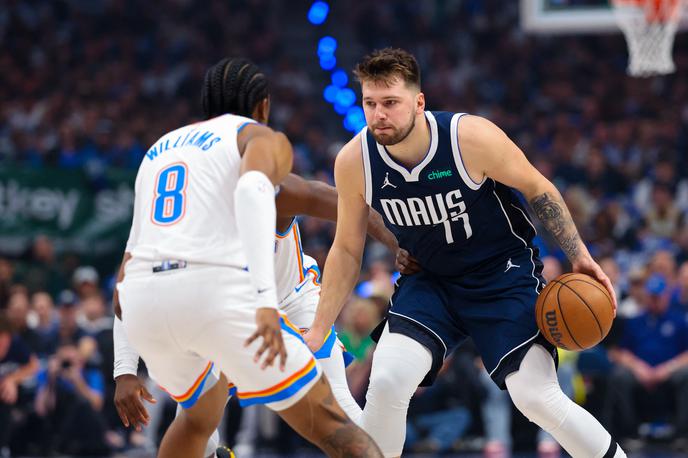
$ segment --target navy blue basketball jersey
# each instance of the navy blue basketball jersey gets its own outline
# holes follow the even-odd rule
[[[401,246],[417,259],[424,270],[432,274],[453,277],[485,268],[492,268],[530,249],[531,260],[536,254],[531,244],[535,230],[525,210],[512,189],[491,179],[478,183],[472,180],[464,167],[458,141],[458,126],[462,113],[428,112],[426,117],[431,133],[430,147],[424,159],[411,170],[396,162],[382,145],[378,145],[368,128],[361,132],[362,150],[365,175],[365,196],[367,203],[382,215],[386,225],[396,236]]]

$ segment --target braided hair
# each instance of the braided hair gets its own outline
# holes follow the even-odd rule
[[[269,95],[267,78],[253,62],[244,58],[224,58],[208,69],[205,75],[202,91],[202,105],[205,118],[208,119],[229,113],[250,118],[257,105]]]

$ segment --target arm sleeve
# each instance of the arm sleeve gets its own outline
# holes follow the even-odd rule
[[[274,267],[274,256],[276,221],[276,213],[274,189],[271,182],[264,173],[256,171],[249,171],[240,177],[234,194],[235,210],[239,235],[248,264],[252,282],[259,299],[258,307],[277,308],[278,304],[276,291]]]
[[[113,378],[117,378],[118,376],[128,374],[133,375],[137,375],[139,355],[130,345],[125,334],[121,320],[115,317],[113,325],[114,357],[114,365]]]

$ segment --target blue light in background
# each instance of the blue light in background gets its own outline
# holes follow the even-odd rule
[[[341,115],[345,115],[347,112],[349,108],[349,107],[336,102],[335,102],[334,106],[335,112],[336,112]]]
[[[336,50],[337,46],[337,40],[330,36],[325,36],[319,40],[318,47],[318,55],[322,58],[325,56],[332,56]]]
[[[361,130],[366,124],[365,120],[365,116],[363,110],[360,106],[351,106],[346,113],[346,116],[344,120],[344,127],[348,130],[355,133]]]
[[[349,79],[347,72],[340,68],[336,68],[337,60],[335,54],[337,47],[337,40],[330,36],[324,36],[318,41],[317,52],[321,69],[330,72],[331,82],[323,91],[323,96],[326,101],[334,105],[334,110],[340,115],[344,116],[343,123],[345,129],[353,133],[359,132],[366,125],[363,109],[359,106],[355,106],[356,100],[356,93],[348,87]],[[308,20],[311,24],[320,25],[326,21],[330,8],[328,2],[318,0],[313,2],[308,12]]]
[[[340,90],[337,86],[333,85],[328,85],[325,89],[323,94],[326,101],[330,103],[334,103],[336,99],[337,95]]]
[[[315,25],[319,25],[323,23],[326,19],[329,12],[329,6],[326,2],[320,1],[315,1],[311,6],[308,12],[308,21]]]
[[[331,78],[332,84],[339,87],[345,87],[348,83],[348,77],[345,71],[341,69],[337,69],[332,73]]]
[[[321,56],[320,60],[320,64],[321,68],[325,70],[329,70],[333,69],[336,65],[336,58],[332,55],[328,55],[326,56]]]
[[[346,88],[339,90],[336,96],[336,103],[343,106],[347,108],[352,106],[356,100],[356,96],[353,90],[349,88]]]

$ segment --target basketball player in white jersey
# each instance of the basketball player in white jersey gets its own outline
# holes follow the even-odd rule
[[[262,403],[274,410],[299,433],[331,456],[382,456],[370,438],[350,421],[335,401],[319,365],[294,328],[277,314],[278,297],[274,271],[275,202],[273,189],[287,174],[291,166],[291,147],[286,137],[241,115],[253,114],[249,109],[268,110],[267,100],[257,106],[253,101],[267,84],[255,65],[244,59],[225,59],[207,72],[203,100],[207,121],[183,127],[165,135],[147,151],[137,174],[133,224],[119,276],[114,308],[129,341],[146,363],[151,377],[185,408],[165,433],[158,453],[162,457],[202,457],[208,439],[220,421],[226,398],[227,374],[234,382],[241,405]]]
[[[282,181],[279,194],[276,199],[277,219],[275,270],[280,312],[285,314],[290,323],[303,333],[312,324],[320,294],[320,272],[317,261],[303,252],[297,215],[307,215],[335,221],[337,196],[335,188],[322,182],[305,180],[297,175],[291,174]],[[117,321],[113,334],[115,347],[114,377],[116,382],[115,403],[125,426],[147,425],[149,416],[142,399],[155,402],[143,383],[137,376],[139,355],[129,344],[121,328],[121,323]],[[353,398],[347,384],[345,369],[351,358],[338,340],[335,332],[332,328],[315,356],[329,382],[335,398],[347,415],[356,423],[363,411]],[[387,230],[376,212],[371,212],[368,233],[387,245],[393,253],[398,247],[392,234]],[[205,456],[213,456],[219,444],[219,434],[214,432],[206,448]],[[178,403],[178,413],[182,410]]]

